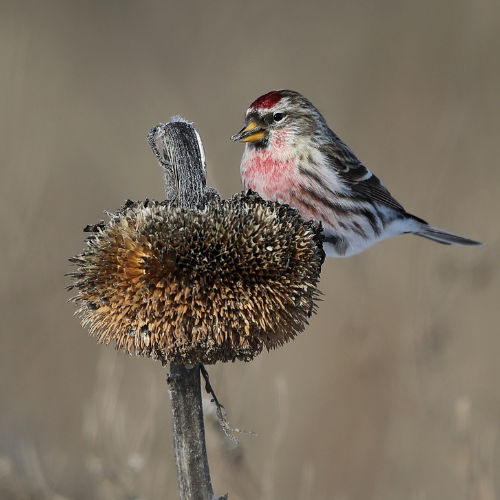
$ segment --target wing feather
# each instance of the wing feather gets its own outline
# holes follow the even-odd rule
[[[403,206],[395,200],[387,189],[377,177],[368,169],[363,165],[348,146],[346,145],[332,132],[335,139],[319,149],[327,157],[329,165],[342,180],[350,190],[353,198],[365,201],[374,201],[398,211],[405,212]]]

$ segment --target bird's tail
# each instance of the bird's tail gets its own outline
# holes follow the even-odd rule
[[[417,235],[437,242],[442,244],[451,245],[466,245],[471,246],[478,245],[482,245],[482,243],[471,239],[460,236],[455,234],[430,225],[423,222],[422,227],[412,233]],[[420,221],[422,219],[415,218]]]

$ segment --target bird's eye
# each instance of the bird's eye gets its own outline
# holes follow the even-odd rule
[[[273,116],[273,120],[277,122],[282,120],[284,116],[283,113],[275,113]]]

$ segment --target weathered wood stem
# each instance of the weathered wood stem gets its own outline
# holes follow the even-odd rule
[[[168,378],[173,420],[173,438],[178,482],[181,500],[215,500],[210,476],[206,449],[200,381],[200,365],[191,366],[171,363]],[[199,136],[191,124],[179,118],[168,123],[155,126],[149,131],[147,139],[163,170],[165,183],[166,199],[175,205],[188,207],[198,205],[211,190],[206,188],[206,174],[203,148]]]
[[[164,124],[160,124],[152,128],[147,135],[148,142],[163,170],[165,184],[166,200],[178,205],[187,207],[196,205],[203,200],[206,189],[206,173],[204,152],[200,137],[192,125],[188,122],[179,118],[178,121],[174,121]]]
[[[173,426],[173,437],[178,481],[181,499],[186,500],[190,499],[211,500],[215,499],[212,487],[206,451],[200,380],[200,372],[199,365],[189,367],[179,364],[171,363],[170,372],[167,379],[170,387],[169,392],[172,406]]]

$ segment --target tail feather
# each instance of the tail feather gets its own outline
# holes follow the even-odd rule
[[[422,226],[422,228],[414,232],[413,234],[435,241],[442,244],[451,245],[466,245],[471,246],[478,245],[482,245],[482,243],[471,239],[465,238],[455,234],[427,224],[427,225]]]

